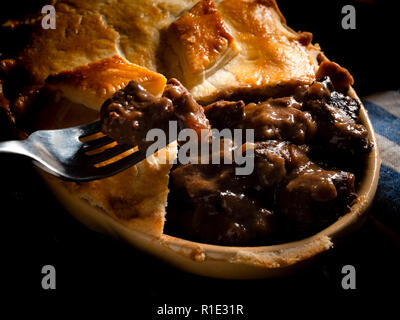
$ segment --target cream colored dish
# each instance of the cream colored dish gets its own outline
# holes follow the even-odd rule
[[[378,150],[374,131],[366,110],[362,106],[361,113],[362,122],[368,130],[374,146],[370,153],[368,158],[364,177],[359,186],[357,200],[349,212],[327,228],[308,238],[298,241],[278,245],[254,247],[230,247],[205,244],[189,241],[164,234],[159,238],[129,229],[116,221],[100,209],[93,206],[67,191],[56,179],[42,172],[41,175],[57,198],[68,211],[77,219],[91,229],[124,240],[144,252],[152,254],[173,265],[185,271],[204,276],[231,279],[249,279],[281,276],[292,272],[319,254],[330,249],[344,236],[358,228],[364,222],[377,188],[381,161]],[[351,88],[351,96],[358,99],[355,91]]]
[[[248,95],[272,97],[291,95],[301,86],[307,86],[322,77],[320,73],[331,72],[341,87],[335,88],[360,101],[352,88],[353,80],[347,70],[335,64],[327,68],[319,67],[327,60],[317,44],[312,44],[312,35],[307,32],[296,32],[288,27],[284,18],[274,0],[124,0],[96,1],[59,0],[54,2],[57,15],[57,29],[43,30],[40,23],[41,15],[34,15],[23,21],[9,21],[3,27],[11,30],[29,27],[33,30],[30,42],[14,57],[0,61],[0,104],[16,129],[25,130],[18,125],[29,122],[37,128],[50,129],[77,125],[97,119],[102,103],[132,80],[136,80],[154,95],[161,95],[168,78],[175,77],[183,83],[197,101],[206,104],[222,98]],[[201,275],[220,278],[245,279],[278,276],[290,272],[333,246],[342,236],[356,228],[364,221],[376,190],[379,176],[380,160],[374,131],[365,109],[361,107],[360,115],[362,124],[366,127],[373,146],[368,156],[365,172],[357,189],[358,195],[350,211],[324,230],[304,240],[269,246],[249,247],[233,247],[204,244],[173,237],[163,233],[169,189],[168,184],[172,163],[160,164],[156,155],[113,177],[84,184],[62,182],[42,172],[40,174],[58,199],[73,216],[91,229],[119,238],[184,270]],[[3,88],[22,69],[23,86],[19,88],[17,97],[10,98],[5,95]],[[175,156],[177,145],[172,143],[160,153]],[[26,120],[33,110],[36,118]]]

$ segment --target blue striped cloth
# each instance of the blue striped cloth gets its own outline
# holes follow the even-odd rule
[[[368,96],[362,99],[365,107],[368,111],[370,118],[375,130],[382,161],[382,165],[380,175],[380,179],[372,211],[372,215],[375,219],[400,235],[400,90],[395,91],[389,91]]]

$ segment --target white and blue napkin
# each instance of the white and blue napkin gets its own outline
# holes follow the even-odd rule
[[[369,114],[370,118],[375,130],[379,149],[382,161],[379,183],[372,211],[372,214],[375,219],[400,235],[400,90],[379,93],[368,96],[362,99],[363,103]]]

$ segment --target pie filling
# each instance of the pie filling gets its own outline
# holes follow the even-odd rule
[[[356,187],[363,170],[365,159],[371,148],[367,130],[360,122],[359,116],[360,106],[358,101],[335,90],[328,76],[312,84],[298,89],[294,95],[286,97],[258,99],[245,97],[241,100],[220,100],[204,107],[198,104],[184,87],[175,78],[169,81],[161,97],[153,96],[134,81],[105,102],[101,111],[102,131],[119,142],[142,147],[147,145],[146,134],[152,127],[167,131],[169,121],[177,121],[179,129],[193,128],[200,138],[200,130],[207,130],[211,133],[201,137],[209,139],[212,134],[211,129],[254,130],[254,142],[244,144],[241,150],[253,149],[254,159],[254,170],[249,175],[238,175],[236,169],[242,165],[233,160],[229,164],[221,160],[219,164],[174,164],[171,174],[165,233],[191,240],[220,245],[266,245],[294,240],[311,235],[325,228],[347,212],[357,196]],[[221,151],[218,156],[222,158],[226,155]]]

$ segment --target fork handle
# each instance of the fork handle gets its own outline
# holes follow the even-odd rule
[[[8,141],[0,142],[0,153],[4,153],[17,154],[27,156],[31,155],[30,154],[25,147],[25,142],[24,140],[20,141],[16,140],[10,140],[12,141]]]

